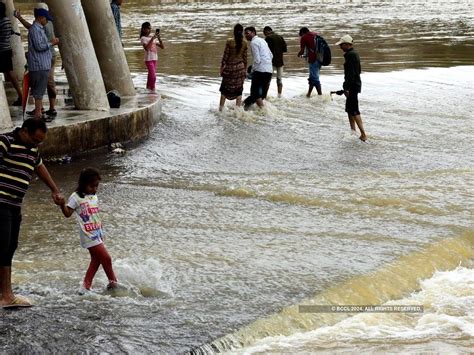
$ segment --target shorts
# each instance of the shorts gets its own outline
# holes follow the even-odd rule
[[[349,91],[349,96],[346,97],[346,101],[345,110],[350,116],[355,116],[360,115],[358,99],[358,92],[356,91]]]
[[[39,71],[31,71],[30,74],[30,89],[31,87],[30,95],[36,99],[42,99],[45,93],[47,88],[48,80],[49,70],[43,70]]]
[[[8,51],[4,51],[0,52],[0,72],[4,73],[8,72],[13,71],[13,67],[12,58],[13,55],[12,50],[6,50]]]
[[[18,245],[18,241],[21,222],[21,209],[13,207],[8,207],[4,205],[0,205],[0,267],[11,267],[13,256]]]
[[[50,98],[56,98],[57,92],[56,93],[55,77],[54,79],[55,69],[56,58],[54,55],[52,58],[51,64],[51,68],[48,75],[47,91],[49,99]]]

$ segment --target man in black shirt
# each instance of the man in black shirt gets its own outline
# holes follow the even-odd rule
[[[360,139],[365,142],[367,138],[365,132],[360,114],[358,102],[358,95],[361,91],[361,80],[360,76],[361,70],[360,59],[358,53],[353,47],[353,38],[349,35],[345,35],[336,43],[344,53],[345,62],[344,65],[344,80],[343,87],[346,98],[346,110],[349,119],[351,130],[356,131],[356,123],[360,131]]]
[[[278,93],[278,97],[281,97],[282,91],[282,78],[284,62],[283,61],[283,54],[287,52],[287,45],[283,37],[273,32],[272,27],[266,26],[263,31],[267,43],[273,55],[272,63],[273,65],[273,71],[276,72],[277,84]]]

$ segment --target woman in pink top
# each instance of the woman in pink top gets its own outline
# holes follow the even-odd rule
[[[151,24],[148,22],[144,22],[141,27],[140,40],[144,48],[145,52],[145,64],[148,70],[147,85],[147,89],[155,92],[156,74],[156,70],[157,62],[158,58],[157,47],[164,49],[164,46],[159,33],[159,29],[157,29],[154,35],[150,37],[151,31]],[[154,40],[158,39],[158,43]]]

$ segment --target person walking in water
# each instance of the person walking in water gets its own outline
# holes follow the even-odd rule
[[[309,87],[306,96],[309,98],[311,95],[313,88],[316,88],[318,95],[322,95],[322,90],[320,80],[320,73],[321,63],[317,60],[316,45],[315,41],[317,36],[317,32],[312,32],[306,27],[302,27],[299,32],[300,40],[300,50],[297,55],[300,57],[305,57],[308,63],[309,74],[308,83]]]
[[[345,35],[336,43],[344,53],[345,62],[344,65],[344,80],[343,87],[346,98],[346,105],[345,110],[348,115],[351,130],[356,131],[356,123],[360,131],[360,138],[363,142],[367,139],[359,109],[358,99],[358,95],[361,91],[361,76],[360,78],[361,68],[359,53],[353,48],[353,38],[349,35]]]
[[[252,79],[250,92],[250,96],[245,99],[244,104],[244,109],[247,110],[255,102],[261,109],[264,105],[263,100],[266,98],[273,70],[272,60],[273,56],[266,41],[263,39],[257,36],[255,27],[246,27],[244,31],[245,38],[249,41],[253,58],[252,75]]]
[[[219,111],[223,110],[226,99],[231,100],[236,100],[236,105],[241,106],[244,82],[247,74],[247,59],[248,45],[243,36],[243,26],[239,24],[235,24],[233,32],[233,37],[227,40],[223,56],[221,61],[220,72],[222,79],[220,90],[221,94],[219,106]]]
[[[141,27],[140,36],[140,41],[142,44],[145,51],[145,55],[144,59],[148,72],[146,88],[154,92],[156,87],[156,70],[158,58],[157,46],[164,50],[164,45],[162,41],[160,36],[159,29],[151,36],[151,24],[148,22],[144,22]],[[158,40],[158,43],[155,41]]]
[[[90,168],[86,168],[81,171],[76,191],[70,196],[67,205],[64,201],[61,205],[61,209],[65,217],[70,217],[74,212],[79,226],[80,240],[81,246],[89,251],[91,258],[89,266],[84,278],[82,293],[90,291],[94,277],[101,264],[108,278],[108,284],[107,289],[112,289],[118,287],[117,279],[112,267],[112,260],[104,244],[104,235],[102,227],[102,223],[99,212],[99,206],[97,194],[96,195],[101,178],[99,173],[96,169]]]
[[[272,28],[269,26],[264,26],[263,32],[265,36],[265,40],[267,43],[272,53],[273,57],[272,61],[273,67],[273,72],[276,73],[277,87],[278,97],[281,97],[282,93],[282,79],[284,62],[283,61],[283,54],[287,52],[287,45],[283,37],[273,32]]]
[[[25,297],[13,293],[11,284],[12,264],[12,259],[17,248],[21,222],[22,221],[21,208],[23,200],[34,172],[50,188],[53,201],[58,205],[64,203],[64,198],[44,165],[38,150],[38,145],[45,139],[47,131],[46,125],[43,121],[30,118],[24,121],[21,128],[17,128],[11,132],[0,135],[0,307],[26,307],[31,306],[31,302]]]

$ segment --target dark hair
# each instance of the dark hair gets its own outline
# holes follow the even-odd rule
[[[6,17],[6,5],[2,2],[0,2],[0,18],[2,18]]]
[[[150,22],[144,22],[143,24],[142,22],[140,33],[140,39],[143,36],[145,36],[144,31],[145,28],[151,28],[151,26]]]
[[[263,32],[272,32],[273,31],[271,27],[269,26],[265,26],[263,30]]]
[[[85,191],[86,187],[97,180],[101,180],[100,174],[98,170],[93,168],[86,168],[81,171],[79,178],[78,185],[76,189],[76,191],[82,199],[85,195]]]
[[[243,37],[243,26],[240,24],[236,24],[234,27],[233,33],[236,44],[236,51],[239,52],[242,47]]]
[[[243,30],[245,31],[247,31],[251,32],[256,33],[256,31],[255,27],[251,26],[247,27]]]
[[[299,36],[301,36],[309,32],[310,32],[308,28],[306,27],[302,27],[299,31]]]
[[[39,129],[45,133],[47,132],[47,127],[44,121],[43,120],[39,120],[32,118],[28,118],[30,119],[25,120],[22,125],[22,129],[26,128],[29,134],[32,135]]]

